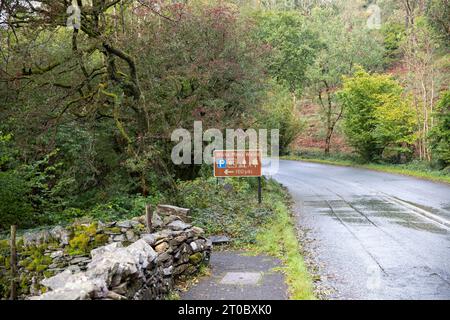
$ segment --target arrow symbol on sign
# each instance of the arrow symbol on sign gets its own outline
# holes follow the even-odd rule
[[[232,173],[232,171],[226,170],[223,172],[227,175]]]

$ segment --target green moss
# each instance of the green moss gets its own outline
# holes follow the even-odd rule
[[[3,275],[1,276],[0,277],[0,299],[5,299],[9,298],[10,292],[10,279],[6,276],[8,275]]]
[[[19,261],[19,265],[23,267],[27,270],[31,272],[35,271],[40,272],[46,269],[52,263],[52,259],[48,256],[44,254],[48,246],[48,244],[43,244],[39,246],[30,246],[23,254],[27,257]]]
[[[111,233],[119,234],[121,233],[121,229],[117,227],[112,227],[110,228],[105,228],[105,231],[107,231]]]
[[[167,295],[165,299],[167,300],[176,301],[181,300],[179,293],[175,291],[170,291],[168,295]]]
[[[134,229],[139,232],[142,233],[142,232],[146,232],[147,228],[144,224],[140,224],[138,225],[134,228]]]
[[[108,242],[109,238],[108,235],[104,234],[97,234],[94,238],[94,247],[99,247],[104,245]]]
[[[82,233],[83,233],[91,237],[95,236],[97,234],[98,224],[99,223],[95,222],[89,225],[75,225],[73,226],[73,230],[75,235]]]
[[[4,257],[3,265],[8,271],[10,268],[10,257]]]
[[[84,255],[89,253],[94,247],[103,245],[108,240],[102,235],[97,235],[98,223],[93,223],[87,226],[81,225],[74,226],[74,233],[73,238],[69,242],[68,254],[73,255]]]
[[[48,268],[48,265],[37,265],[35,269],[35,271],[40,273],[44,271]]]
[[[46,271],[43,272],[43,274],[45,278],[49,278],[53,276],[54,274],[54,272],[46,270]]]
[[[73,239],[69,241],[69,254],[73,255],[84,254],[88,252],[89,248],[90,237],[87,234],[81,233],[77,235],[73,238]]]
[[[41,272],[47,269],[48,267],[52,262],[51,258],[50,258],[46,256],[40,256],[42,257],[37,257],[32,260],[25,268],[29,271],[35,271],[40,273]]]
[[[98,224],[96,221],[95,223],[93,223],[87,227],[86,228],[85,230],[86,234],[92,237],[96,235],[97,234]]]
[[[23,259],[25,260],[20,260],[18,263],[18,265],[22,267],[25,267],[31,262],[27,259]]]
[[[22,277],[21,277],[19,286],[20,286],[21,291],[23,291],[28,292],[29,290],[29,284],[30,282],[28,278],[24,276]]]
[[[22,248],[24,245],[24,241],[23,237],[20,237],[17,242],[16,245],[18,248]]]
[[[53,263],[52,259],[47,255],[45,253],[49,248],[58,247],[58,243],[54,242],[46,243],[39,245],[23,247],[18,240],[18,263],[19,267],[18,290],[18,295],[29,295],[33,277],[34,277],[38,283],[44,276],[50,276],[53,274],[48,271],[48,266]],[[10,269],[9,262],[9,248],[6,250],[1,250],[0,263],[1,261],[0,270],[0,299],[4,298],[8,298],[10,287],[10,274],[8,270]],[[19,272],[24,269],[27,271],[25,272]],[[38,285],[35,286],[38,290]],[[5,265],[4,269],[1,268]]]
[[[7,240],[0,240],[0,249],[8,249],[9,247],[9,241]]]
[[[196,253],[190,256],[189,259],[190,263],[194,264],[195,265],[199,264],[203,259],[203,255],[199,252],[197,253]]]

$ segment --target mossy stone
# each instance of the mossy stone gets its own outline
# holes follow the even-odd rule
[[[108,242],[109,238],[108,235],[104,234],[97,234],[94,238],[94,247],[99,247],[104,245]]]
[[[119,234],[121,233],[121,229],[118,227],[112,227],[110,228],[105,228],[104,230],[111,233],[115,234]]]
[[[194,264],[195,265],[199,264],[203,259],[203,257],[202,253],[198,252],[199,253],[196,253],[190,256],[189,259],[190,263]]]
[[[82,232],[77,234],[74,238],[69,241],[69,245],[70,249],[69,250],[69,254],[73,255],[84,254],[88,252],[89,251],[89,247],[90,237],[88,234]]]

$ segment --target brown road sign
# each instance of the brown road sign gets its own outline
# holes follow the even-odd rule
[[[214,177],[262,177],[262,154],[260,150],[220,150],[214,152]]]

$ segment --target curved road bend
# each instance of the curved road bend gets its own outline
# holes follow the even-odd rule
[[[334,289],[329,298],[334,299],[450,299],[450,186],[407,177],[360,169],[292,161],[281,161],[279,172],[273,177],[289,189],[295,201],[295,209],[299,226],[310,230],[308,235],[314,239],[314,253],[319,264],[324,283]]]

